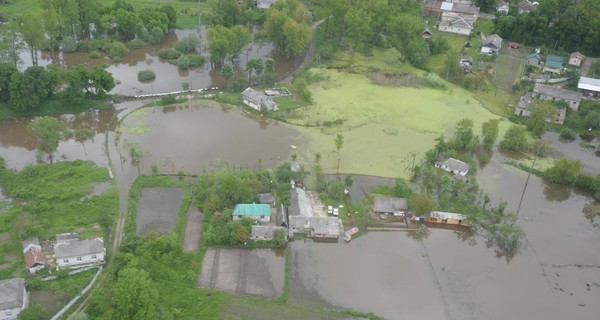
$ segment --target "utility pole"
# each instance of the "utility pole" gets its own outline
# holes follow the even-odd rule
[[[517,218],[518,217],[520,212],[521,207],[528,184],[531,174],[531,172],[533,169],[538,156],[539,150],[541,147],[541,145],[538,145],[535,152],[534,159],[532,163],[530,171],[529,171],[521,196],[516,213]]]

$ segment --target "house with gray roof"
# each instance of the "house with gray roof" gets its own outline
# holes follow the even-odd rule
[[[259,9],[268,9],[278,0],[256,0],[255,3],[256,8]]]
[[[581,92],[586,93],[586,94],[591,96],[600,94],[600,79],[598,79],[587,77],[580,77],[580,79],[578,83],[578,88]]]
[[[25,282],[23,278],[15,278],[11,279],[0,280],[0,320],[17,320],[19,314],[28,304],[28,299],[25,286]]]
[[[580,92],[563,89],[559,87],[552,86],[536,83],[533,91],[534,97],[537,97],[541,100],[548,100],[552,101],[557,100],[561,100],[567,102],[572,110],[577,111],[580,103],[584,95]]]
[[[60,243],[67,242],[76,241],[80,239],[78,233],[65,233],[61,234],[57,234],[55,238],[56,238],[56,243]]]
[[[542,61],[541,56],[539,53],[535,52],[533,53],[531,53],[526,56],[526,63],[527,65],[531,65],[538,66],[541,62]]]
[[[498,35],[494,34],[484,38],[481,45],[481,51],[479,51],[483,54],[498,54],[498,53],[502,47],[502,43],[503,39]]]
[[[438,25],[438,31],[453,33],[463,35],[468,35],[472,32],[474,21],[473,17],[467,16],[460,16],[459,14],[451,12],[444,12],[442,14],[440,23]]]
[[[466,176],[470,168],[468,164],[462,161],[452,158],[447,159],[438,161],[435,163],[435,167],[440,168],[453,174],[458,175],[463,177]]]
[[[276,214],[276,225],[279,226],[288,228],[289,224],[287,212],[287,211],[283,204],[281,204],[278,208]]]
[[[373,205],[373,212],[378,213],[387,213],[392,214],[395,212],[406,211],[408,208],[407,199],[403,198],[385,197],[378,197],[380,196],[374,198]]]
[[[55,256],[58,269],[59,268],[76,268],[103,263],[105,256],[105,250],[103,238],[91,238],[93,239],[77,240],[73,240],[66,242],[57,242],[54,246]]]
[[[523,0],[519,2],[517,7],[518,9],[518,13],[522,14],[523,13],[528,13],[536,9],[537,7],[537,2],[533,2],[533,3],[528,0]]]
[[[250,240],[259,240],[268,241],[274,239],[275,232],[280,231],[284,233],[286,240],[288,233],[287,228],[283,227],[275,226],[269,226],[253,225],[251,231]]]
[[[257,197],[258,202],[262,204],[267,204],[274,208],[276,205],[276,200],[275,196],[271,193],[261,193],[263,194],[258,194]]]
[[[336,217],[314,217],[290,216],[289,219],[290,226],[289,228],[290,234],[303,233],[308,237],[319,240],[324,240],[337,241],[343,232],[343,226],[341,220]]]
[[[277,110],[277,105],[272,99],[272,98],[263,93],[249,87],[242,92],[242,99],[245,104],[254,109],[261,112],[265,109],[268,111],[272,111]]]
[[[510,9],[509,3],[501,0],[497,4],[497,12],[502,14],[508,14]]]
[[[568,62],[569,65],[579,67],[581,66],[581,64],[585,58],[585,57],[582,53],[578,52],[575,52],[570,54]]]
[[[304,190],[300,188],[291,188],[289,196],[289,200],[288,215],[290,219],[294,216],[307,217],[313,217],[313,212],[312,203],[310,199]]]

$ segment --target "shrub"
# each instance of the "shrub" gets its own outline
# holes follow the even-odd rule
[[[184,53],[194,52],[199,43],[199,38],[195,35],[188,35],[180,40],[180,41],[176,42],[174,46],[175,50]]]
[[[94,50],[89,53],[89,57],[95,59],[100,58],[101,54],[99,51],[95,50]]]
[[[158,55],[160,58],[172,60],[173,59],[178,59],[181,55],[181,53],[172,48],[164,48],[159,50]]]
[[[127,46],[131,49],[139,49],[145,47],[146,43],[143,40],[139,39],[133,39],[127,43]]]
[[[190,67],[194,68],[197,67],[203,66],[205,62],[205,60],[204,56],[196,54],[186,56],[189,58],[190,62]]]
[[[571,141],[575,140],[576,136],[576,134],[572,129],[568,128],[563,128],[560,133],[560,138],[563,140],[567,141]]]
[[[154,72],[150,70],[142,70],[138,72],[138,80],[141,81],[148,81],[155,80],[156,76]]]
[[[191,64],[190,60],[188,56],[182,55],[177,60],[177,66],[179,69],[186,70],[190,68],[190,64]]]
[[[62,47],[64,52],[73,52],[77,50],[77,45],[74,39],[70,36],[66,36],[65,38],[64,36],[62,43]]]
[[[108,54],[110,58],[114,60],[118,60],[126,56],[129,52],[125,44],[122,43],[117,41],[118,42],[113,42],[110,47]]]
[[[177,100],[176,96],[172,94],[168,94],[170,95],[163,96],[160,100],[160,104],[166,105],[167,104],[172,104],[176,102]]]
[[[164,31],[159,27],[155,27],[151,29],[149,37],[149,41],[153,44],[157,44],[160,43],[164,35]]]

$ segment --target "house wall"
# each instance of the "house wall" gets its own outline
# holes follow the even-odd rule
[[[458,27],[450,26],[441,26],[440,28],[439,26],[439,31],[446,32],[454,33],[456,34],[467,35],[467,36],[471,33],[471,29]]]
[[[80,256],[76,256],[64,258],[56,258],[57,262],[58,268],[65,267],[78,267],[87,265],[91,264],[100,263],[104,261],[104,252],[99,253],[91,254]]]
[[[17,309],[0,310],[0,320],[17,320],[18,318],[18,314],[19,314],[21,310],[20,308],[15,308]]]
[[[233,215],[233,220],[238,221],[236,220],[241,220],[242,218],[247,217],[259,222],[270,222],[271,215],[265,216],[259,216],[241,215]]]
[[[260,111],[260,104],[254,101],[250,100],[246,98],[243,98],[243,102],[247,105],[259,111]]]
[[[29,268],[27,269],[29,273],[30,274],[34,274],[38,271],[44,268],[46,266],[42,265],[37,265],[39,266],[35,266],[31,268]]]

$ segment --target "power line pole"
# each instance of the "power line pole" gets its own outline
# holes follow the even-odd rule
[[[521,196],[516,213],[517,218],[518,217],[520,212],[521,207],[524,197],[528,184],[531,174],[531,172],[533,169],[538,156],[539,150],[541,147],[541,145],[537,145],[533,161],[526,180]]]

